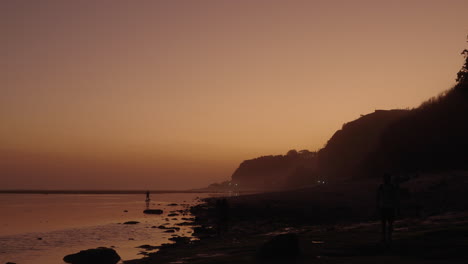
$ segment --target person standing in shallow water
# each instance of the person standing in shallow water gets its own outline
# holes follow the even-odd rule
[[[379,212],[381,217],[382,227],[382,242],[387,243],[391,243],[392,240],[393,224],[397,212],[399,208],[398,187],[392,183],[390,174],[385,173],[383,179],[383,183],[379,186],[377,196],[377,203]]]
[[[148,190],[146,193],[146,200],[144,201],[148,201],[146,202],[150,201],[150,193]]]

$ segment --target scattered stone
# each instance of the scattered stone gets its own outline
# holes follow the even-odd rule
[[[168,233],[173,233],[176,231],[172,229],[169,229],[163,232]]]
[[[168,217],[176,216],[180,215],[176,213],[172,213],[167,215],[169,216]]]
[[[145,214],[162,214],[163,212],[163,210],[157,209],[147,209],[142,212]]]
[[[195,224],[192,222],[181,222],[183,223],[178,223],[175,225],[180,226],[191,226]]]
[[[179,220],[176,218],[172,218],[172,220]]]
[[[74,254],[67,255],[63,259],[66,263],[79,264],[115,264],[121,259],[114,249],[102,247],[98,247],[100,248],[84,250]]]
[[[173,241],[180,244],[180,243],[185,244],[189,243],[190,242],[190,238],[188,237],[171,237],[173,238],[169,238],[168,240]]]
[[[153,246],[145,244],[146,245],[142,245],[135,248],[140,248],[144,249],[148,251],[158,249],[161,247],[159,246]]]
[[[178,204],[176,203],[172,203],[170,204],[166,205],[168,206],[178,206]]]
[[[128,211],[129,210],[124,210],[123,212],[127,213]]]
[[[128,222],[124,222],[123,224],[130,225],[138,224],[141,222],[135,221],[126,221]]]
[[[42,238],[40,237],[38,237],[37,240],[42,240]]]
[[[134,238],[130,238],[127,240],[134,240]]]

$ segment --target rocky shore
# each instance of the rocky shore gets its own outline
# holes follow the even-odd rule
[[[205,203],[190,208],[195,220],[186,224],[194,225],[195,239],[180,237],[173,238],[174,243],[161,246],[158,252],[150,253],[143,259],[124,261],[128,264],[171,263],[380,263],[460,263],[468,257],[468,241],[465,236],[468,231],[468,213],[464,199],[443,209],[435,208],[434,201],[421,202],[420,196],[440,197],[435,187],[441,184],[434,177],[432,182],[426,183],[426,189],[421,181],[403,187],[413,190],[420,189],[407,199],[401,215],[395,225],[394,237],[391,245],[380,244],[380,224],[373,209],[372,197],[374,192],[362,190],[374,190],[375,182],[360,183],[358,188],[352,184],[338,185],[323,188],[314,192],[310,190],[241,196],[228,199],[230,206],[229,227],[227,232],[218,235],[216,228],[218,223],[215,199],[206,199]],[[459,177],[446,184],[459,183],[452,188],[466,188],[466,185],[460,185]],[[452,198],[448,193],[443,199],[448,200],[457,198],[455,191]],[[432,190],[431,195],[427,194],[427,190]],[[419,201],[417,207],[414,201]]]

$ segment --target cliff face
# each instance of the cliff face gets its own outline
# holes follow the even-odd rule
[[[379,177],[385,172],[393,174],[409,174],[419,172],[431,172],[445,170],[468,170],[468,85],[464,83],[456,86],[440,96],[430,99],[417,108],[410,110],[377,111],[344,125],[342,130],[337,131],[328,142],[325,148],[319,151],[319,176],[330,180],[336,180],[351,177]]]
[[[352,177],[359,173],[361,167],[371,155],[373,155],[380,144],[382,135],[389,126],[396,121],[409,114],[409,110],[377,110],[373,113],[365,115],[358,119],[343,125],[342,129],[337,131],[330,139],[324,148],[320,150],[318,156],[320,177],[329,180],[346,177]]]
[[[283,188],[288,182],[289,177],[295,173],[298,170],[305,168],[310,169],[310,170],[316,167],[316,153],[303,150],[299,152],[291,151],[286,155],[269,156],[265,156],[245,161],[241,163],[238,169],[236,169],[232,176],[232,182],[238,185],[240,189],[259,189],[264,190],[279,189]]]
[[[371,177],[380,177],[385,172],[393,174],[405,174],[417,172],[431,172],[441,170],[468,170],[468,82],[459,84],[439,97],[430,99],[419,107],[411,110],[378,110],[373,113],[362,116],[356,120],[347,123],[330,138],[325,147],[318,152],[291,152],[286,155],[266,156],[244,161],[232,176],[232,181],[239,184],[244,189],[275,189],[301,187],[317,183],[317,180],[334,181],[348,178]]]
[[[408,172],[468,169],[468,83],[463,85],[459,85],[440,96],[429,100],[390,126],[382,136],[380,147],[376,150],[376,155],[369,161],[390,172]],[[373,167],[374,170],[381,169]]]

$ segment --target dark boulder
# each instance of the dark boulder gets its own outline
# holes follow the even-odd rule
[[[66,263],[79,264],[115,264],[122,258],[117,254],[115,250],[111,249],[112,248],[98,247],[100,248],[84,250],[74,254],[67,255],[63,259]]]
[[[140,223],[141,222],[135,221],[126,221],[128,222],[124,222],[123,224],[130,225],[132,225]]]
[[[180,226],[192,226],[195,224],[192,222],[181,222],[183,223],[178,223],[175,225]]]
[[[267,259],[287,258],[288,259],[294,258],[298,256],[300,252],[298,238],[296,234],[290,233],[292,234],[284,234],[278,235],[273,238],[262,245],[258,253],[260,258]]]
[[[147,209],[143,211],[143,213],[148,214],[162,214],[163,212],[163,210],[157,209]]]
[[[158,246],[154,246],[146,244],[144,245],[142,245],[135,248],[139,248],[144,249],[149,251],[152,250],[159,249],[162,247]]]
[[[172,214],[168,214],[168,217],[178,216],[180,214],[174,213],[170,213]]]
[[[176,242],[178,244],[186,244],[190,243],[190,240],[192,240],[188,237],[181,237],[177,236],[175,237],[169,238],[168,240]]]

